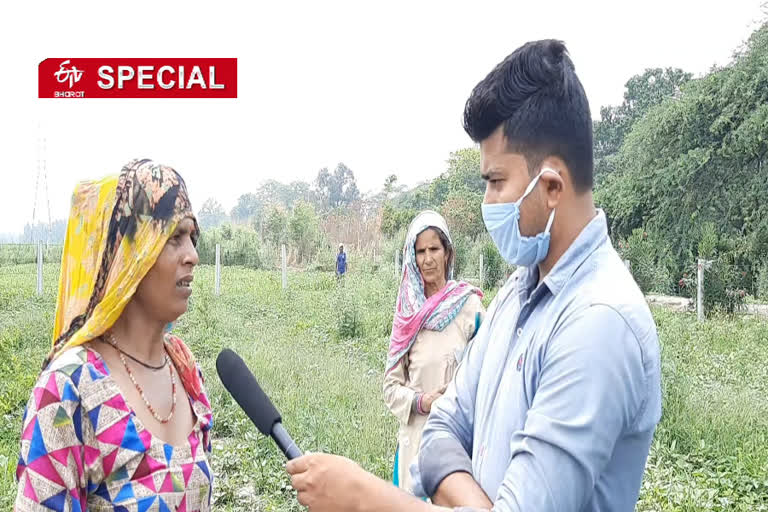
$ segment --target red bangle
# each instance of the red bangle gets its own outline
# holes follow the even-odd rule
[[[424,395],[424,393],[421,393],[419,396],[417,403],[417,409],[420,414],[424,415],[428,414],[423,410],[422,405],[422,399]]]

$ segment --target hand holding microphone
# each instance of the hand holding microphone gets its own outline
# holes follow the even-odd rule
[[[362,512],[371,510],[381,512],[435,512],[446,509],[432,506],[407,494],[401,490],[365,471],[358,464],[347,458],[326,454],[303,455],[282,425],[280,414],[260,387],[256,379],[239,356],[229,349],[224,349],[217,358],[216,365],[219,377],[227,390],[263,435],[270,435],[289,460],[286,469],[291,476],[291,484],[298,492],[298,501],[312,512]]]
[[[236,353],[229,349],[224,349],[217,358],[216,363],[217,373],[224,386],[230,394],[263,435],[271,436],[281,450],[289,460],[301,457],[302,453],[296,445],[281,423],[281,416],[270,400],[262,390],[255,377],[250,371],[243,360]]]

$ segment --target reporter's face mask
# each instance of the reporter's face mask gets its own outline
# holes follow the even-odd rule
[[[519,224],[521,203],[532,191],[540,178],[545,172],[558,173],[550,168],[544,168],[529,184],[520,199],[512,203],[482,204],[482,215],[485,226],[503,258],[511,265],[524,266],[536,265],[545,259],[549,250],[551,226],[554,220],[555,210],[551,212],[544,232],[531,237],[521,235]]]

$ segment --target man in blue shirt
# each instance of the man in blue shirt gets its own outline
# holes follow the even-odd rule
[[[341,279],[344,275],[346,271],[347,262],[346,261],[346,254],[344,250],[343,244],[339,244],[339,249],[336,260],[336,275],[337,279]]]
[[[436,510],[520,512],[634,511],[652,438],[661,413],[660,358],[656,328],[643,296],[609,241],[605,215],[593,206],[592,122],[586,96],[563,43],[550,40],[528,43],[506,58],[473,90],[464,110],[464,128],[481,149],[481,173],[487,184],[482,212],[484,223],[505,261],[518,267],[491,304],[482,325],[443,397],[435,402],[424,432],[418,460],[411,468],[416,495],[432,497],[433,506],[390,490],[346,459],[327,455],[311,455],[288,464],[300,500],[312,511],[423,511]]]

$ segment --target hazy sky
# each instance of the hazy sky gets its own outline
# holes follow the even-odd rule
[[[20,231],[32,219],[39,138],[44,137],[52,218],[66,217],[72,189],[77,181],[120,171],[121,166],[134,157],[147,157],[175,167],[186,179],[196,210],[208,196],[218,198],[229,212],[240,194],[253,190],[266,179],[311,181],[322,166],[332,168],[341,160],[355,172],[361,191],[379,188],[388,174],[396,173],[408,186],[441,173],[450,152],[472,144],[461,128],[462,107],[472,87],[509,53],[528,40],[558,37],[566,42],[590,101],[593,117],[598,118],[600,105],[621,103],[625,80],[649,67],[677,66],[701,76],[714,64],[725,64],[762,18],[761,0],[702,1],[694,0],[492,2],[409,1],[359,2],[253,2],[6,2],[0,11],[0,44],[4,50],[0,70],[0,139],[3,161],[0,171],[0,232]],[[216,100],[62,100],[37,98],[37,63],[48,57],[238,57],[239,98]],[[38,201],[46,217],[44,191]]]

